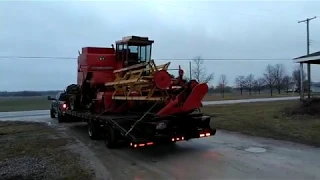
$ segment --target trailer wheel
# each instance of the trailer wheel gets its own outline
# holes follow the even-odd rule
[[[88,132],[90,139],[95,140],[99,139],[99,128],[100,128],[98,123],[95,123],[91,121],[89,121],[88,126]]]
[[[105,140],[105,144],[107,148],[112,149],[116,148],[118,144],[117,141],[118,143],[118,139],[116,131],[111,127],[107,127],[106,130]]]

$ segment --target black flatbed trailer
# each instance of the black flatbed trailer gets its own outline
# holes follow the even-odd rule
[[[64,121],[73,120],[87,122],[88,124],[88,134],[91,139],[97,139],[104,138],[107,148],[117,148],[119,141],[123,141],[127,142],[134,147],[148,146],[160,142],[166,142],[170,143],[178,141],[186,140],[211,136],[215,135],[216,129],[210,128],[210,121],[211,117],[205,116],[201,113],[197,113],[185,115],[158,117],[152,114],[131,113],[123,114],[93,114],[87,111],[79,111],[65,110],[63,113],[63,117]]]

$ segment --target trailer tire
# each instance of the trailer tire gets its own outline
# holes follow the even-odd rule
[[[97,123],[90,121],[89,120],[88,127],[88,133],[91,140],[95,140],[99,139],[100,136],[99,135],[100,131],[99,133],[99,128],[100,128],[98,123]]]
[[[112,149],[116,148],[118,144],[118,137],[116,132],[114,128],[110,127],[107,127],[106,130],[105,140],[105,144],[107,148]]]

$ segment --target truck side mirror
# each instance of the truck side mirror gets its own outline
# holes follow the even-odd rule
[[[47,99],[50,100],[56,100],[50,96],[47,96]]]

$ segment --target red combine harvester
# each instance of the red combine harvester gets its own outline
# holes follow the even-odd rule
[[[202,105],[201,101],[208,91],[208,87],[206,83],[199,83],[194,80],[187,81],[183,79],[183,71],[179,66],[179,74],[176,78],[172,75],[168,73],[170,62],[158,66],[151,58],[152,45],[154,41],[150,40],[146,37],[130,36],[116,42],[116,47],[107,48],[89,47],[82,48],[82,52],[78,55],[78,75],[77,84],[73,84],[68,86],[65,91],[68,97],[62,113],[58,116],[59,121],[63,121],[74,118],[88,123],[88,133],[91,139],[96,139],[104,136],[107,148],[115,148],[122,139],[134,147],[151,145],[160,141],[176,142],[177,141],[210,136],[215,135],[216,130],[210,127],[210,116],[204,116],[199,109]]]

